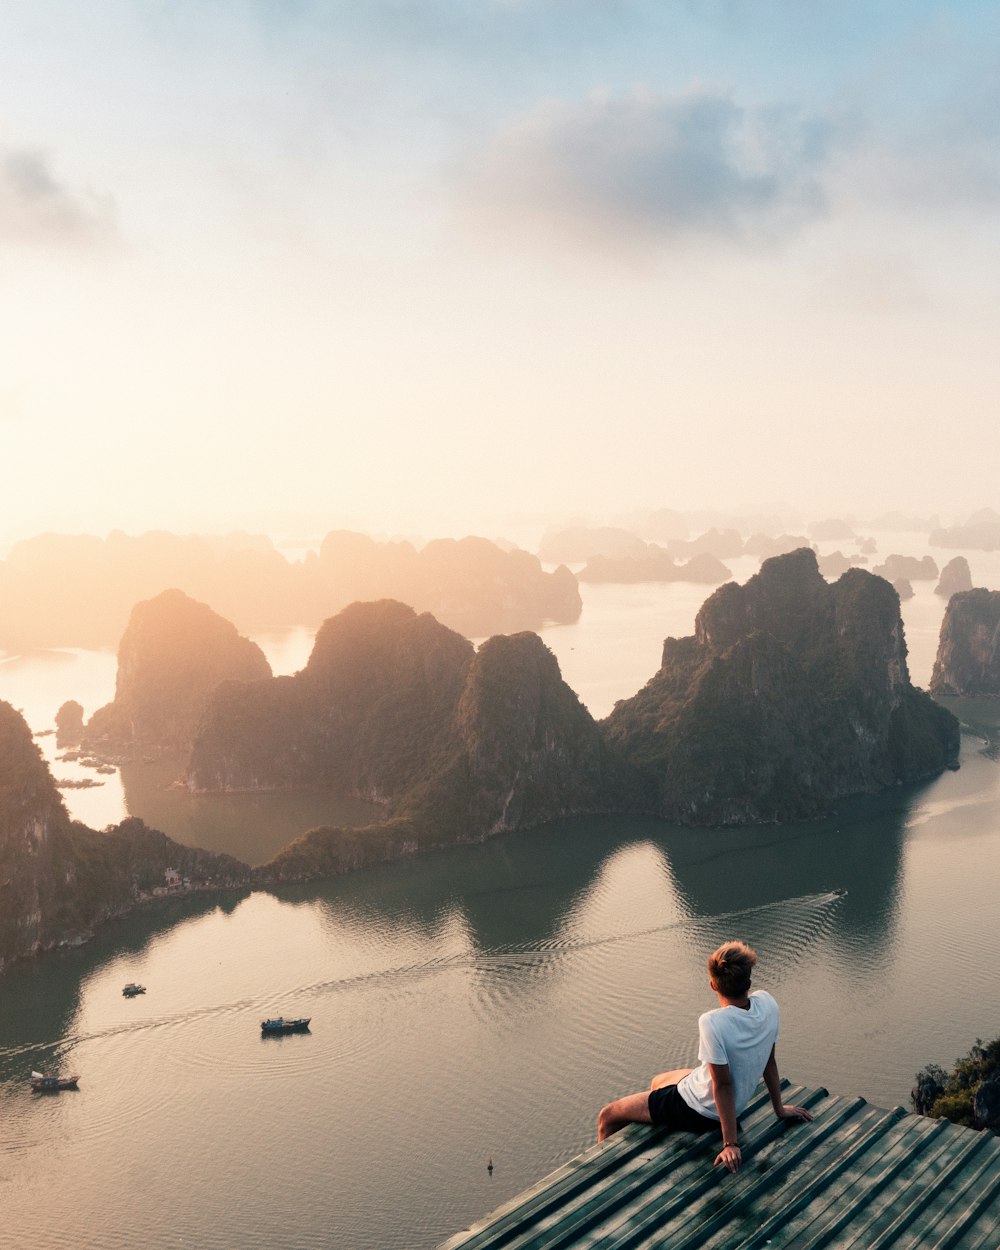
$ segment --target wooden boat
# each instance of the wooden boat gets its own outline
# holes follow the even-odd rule
[[[146,988],[140,984],[134,983],[127,983],[122,990],[123,995],[127,997],[132,997],[146,992]]]
[[[30,1080],[31,1087],[34,1092],[54,1092],[67,1089],[76,1089],[79,1078],[77,1075],[62,1077],[47,1075],[33,1071]]]
[[[287,1019],[280,1017],[265,1020],[261,1022],[261,1030],[263,1035],[281,1035],[296,1032],[302,1032],[309,1031],[310,1018]]]

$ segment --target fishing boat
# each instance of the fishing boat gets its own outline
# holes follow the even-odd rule
[[[142,985],[135,983],[127,983],[122,990],[123,995],[127,997],[133,997],[146,992],[146,988]]]
[[[77,1075],[62,1077],[47,1075],[34,1071],[31,1074],[30,1086],[34,1092],[54,1092],[67,1089],[76,1089],[79,1078]]]
[[[310,1018],[304,1018],[286,1019],[281,1017],[261,1021],[261,1035],[281,1035],[296,1032],[302,1032],[309,1031]]]

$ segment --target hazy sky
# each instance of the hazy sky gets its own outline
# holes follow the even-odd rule
[[[415,529],[544,509],[602,517],[633,506],[753,506],[783,500],[816,514],[902,506],[946,513],[1000,505],[997,417],[1000,326],[1000,5],[852,0],[92,0],[0,0],[0,534],[50,528],[291,527],[313,520]]]

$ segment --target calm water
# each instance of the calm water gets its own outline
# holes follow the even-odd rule
[[[949,1063],[976,1039],[999,1033],[1000,967],[983,944],[995,928],[1000,851],[1000,702],[953,701],[966,724],[962,768],[923,788],[846,806],[830,821],[779,828],[691,832],[644,820],[594,819],[567,823],[306,889],[168,901],[106,929],[88,947],[17,966],[0,980],[0,1221],[3,1244],[37,1247],[341,1247],[345,1250],[415,1250],[432,1247],[591,1143],[597,1109],[607,1098],[645,1086],[653,1072],[694,1060],[696,1014],[711,1006],[703,955],[726,936],[745,936],[761,955],[758,983],[774,990],[784,1009],[779,1061],[785,1076],[889,1104],[906,1103],[915,1070],[932,1060]],[[599,714],[655,669],[664,633],[689,631],[688,602],[641,588],[588,588],[585,623],[548,633],[568,678]],[[32,1067],[81,1074],[77,1093],[33,1097],[25,1082]],[[0,694],[30,711],[28,681],[39,660],[0,664]],[[311,1034],[261,1040],[258,1020],[276,1013],[312,1015]],[[68,696],[96,706],[53,677],[47,717]],[[77,654],[54,665],[83,679],[91,658]],[[148,985],[146,996],[126,1001],[119,991],[131,979]],[[942,607],[918,594],[925,623]],[[922,661],[911,638],[914,677]]]

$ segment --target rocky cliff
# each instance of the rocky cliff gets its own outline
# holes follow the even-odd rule
[[[475,652],[470,642],[430,617],[393,600],[354,604],[320,627],[308,664],[299,674],[244,686],[229,685],[215,692],[192,752],[187,778],[194,791],[239,791],[322,785],[343,794],[378,802],[391,801],[434,774],[456,749],[454,715]]]
[[[596,722],[563,679],[556,658],[535,633],[493,637],[481,646],[472,665],[457,709],[456,723],[460,742],[460,765],[468,800],[463,822],[482,835],[533,825],[570,814],[599,810],[614,802],[616,773]]]
[[[55,719],[58,746],[70,746],[78,744],[83,736],[84,728],[84,710],[81,704],[74,700],[68,700],[61,705],[56,714]]]
[[[164,870],[169,866],[197,882],[228,886],[248,881],[249,869],[231,858],[181,846],[134,819],[101,834],[70,820],[24,718],[8,704],[0,701],[0,969],[13,960],[45,949],[85,939],[100,922],[129,910],[146,890],[164,883]]]
[[[836,798],[930,776],[958,760],[958,721],[909,682],[898,597],[885,580],[851,568],[832,586],[822,580],[814,551],[802,549],[770,560],[743,587],[730,582],[714,593],[698,613],[695,636],[665,643],[661,669],[638,695],[619,703],[604,725],[609,743],[643,774],[647,806],[671,820],[692,824],[750,823],[810,817],[827,811]]]
[[[115,700],[94,713],[84,733],[89,744],[100,742],[117,745],[148,744],[178,749],[189,749],[210,694],[224,681],[251,682],[271,677],[271,669],[259,646],[238,634],[236,628],[202,603],[197,602],[175,588],[134,606],[119,648]]]
[[[194,789],[250,789],[309,783],[386,803],[386,822],[366,829],[314,829],[254,874],[258,881],[325,875],[450,843],[475,840],[575,813],[616,810],[659,814],[682,824],[748,823],[808,817],[825,812],[836,798],[928,777],[957,761],[958,721],[909,682],[898,597],[884,580],[852,568],[832,587],[823,580],[811,549],[768,560],[744,587],[730,583],[712,594],[699,613],[694,637],[665,642],[662,670],[599,726],[562,679],[555,659],[535,634],[493,637],[477,650],[437,622],[393,601],[354,605],[324,625],[307,668],[295,677],[218,690],[192,753],[189,782]]]
[[[254,789],[313,784],[386,803],[387,822],[364,830],[326,829],[313,831],[256,873],[259,881],[340,871],[428,847],[475,840],[578,812],[602,810],[621,788],[621,771],[610,756],[596,723],[561,677],[556,659],[534,633],[493,637],[476,652],[467,641],[429,616],[392,601],[353,605],[323,625],[307,667],[298,675],[244,687],[222,687],[214,698],[192,753],[188,779],[192,789]]]
[[[957,1060],[950,1074],[937,1064],[930,1064],[916,1075],[916,1083],[910,1094],[913,1106],[918,1114],[941,1118],[979,1130],[985,1130],[1000,1136],[1000,1037],[985,1045],[978,1040],[966,1056]]]
[[[932,692],[939,695],[1000,696],[1000,592],[977,588],[952,595],[945,610],[930,686]]]
[[[954,594],[971,590],[973,586],[971,572],[966,556],[956,556],[947,563],[942,569],[939,582],[934,593],[945,598],[949,598]]]

